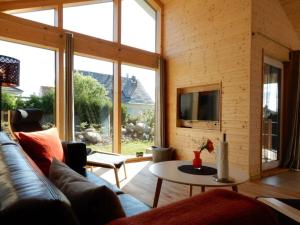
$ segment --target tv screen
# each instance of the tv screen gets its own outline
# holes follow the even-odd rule
[[[219,91],[208,91],[206,92],[200,92],[199,95],[199,103],[198,120],[218,121],[219,119],[219,99],[218,101],[219,95]]]
[[[181,94],[180,97],[180,119],[187,120],[193,120],[192,116],[193,98],[193,93],[189,93],[187,94]]]
[[[219,121],[219,93],[218,89],[213,91],[197,92],[180,94],[179,109],[179,119],[186,120],[194,120],[215,121]]]

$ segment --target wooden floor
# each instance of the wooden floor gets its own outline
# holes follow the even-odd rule
[[[265,196],[289,198],[300,198],[300,172],[295,172],[289,171],[278,175],[255,181],[248,182],[239,186],[239,192],[252,197],[261,196]],[[131,163],[127,164],[128,179],[121,181],[121,187],[123,191],[130,194],[149,205],[152,206],[157,179],[150,173],[148,169],[152,162],[140,162],[136,163]],[[189,197],[189,186],[164,181],[162,187],[158,206],[164,205],[173,202]],[[115,184],[113,170],[111,170],[100,168],[94,168],[94,172],[105,179]],[[194,186],[193,195],[201,194],[200,188]],[[122,169],[120,171],[120,178],[121,180],[125,177]],[[205,190],[209,190],[212,188],[208,188]]]

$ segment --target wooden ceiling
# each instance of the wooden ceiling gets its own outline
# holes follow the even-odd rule
[[[300,0],[279,0],[282,6],[285,11],[288,18],[295,29],[297,33],[299,38],[300,38],[300,4]]]

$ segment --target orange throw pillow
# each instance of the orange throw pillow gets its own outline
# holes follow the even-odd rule
[[[17,138],[18,138],[20,144],[24,150],[37,165],[42,171],[46,176],[48,176],[51,163],[54,158],[61,161],[64,161],[64,154],[61,142],[59,138],[58,133],[56,128],[52,128],[50,129],[41,131],[33,132],[18,132]]]

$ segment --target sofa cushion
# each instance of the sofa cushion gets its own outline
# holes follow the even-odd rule
[[[31,132],[20,132],[16,134],[20,144],[24,150],[32,159],[38,166],[43,172],[47,177],[49,173],[49,168],[54,157],[55,158],[62,161],[64,160],[64,154],[62,146],[59,138],[58,133],[56,128],[52,128],[50,129],[41,131]]]
[[[114,192],[105,186],[98,186],[90,182],[85,178],[71,169],[66,165],[59,161],[54,159],[51,165],[49,177],[56,186],[67,196],[71,203],[73,209],[79,220],[82,225],[96,225],[105,224],[112,220],[126,216],[123,209],[117,196]]]
[[[107,181],[106,180],[99,177],[94,173],[92,172],[85,171],[82,175],[90,182],[96,184],[98,186],[105,186],[107,187],[117,194],[117,195],[125,193],[115,185],[112,184]]]
[[[15,142],[8,137],[5,133],[1,132],[0,133],[0,144],[2,145],[11,144],[15,144]]]
[[[126,194],[119,194],[118,197],[125,212],[126,216],[127,217],[139,214],[147,211],[151,209],[149,206],[142,202],[130,195]]]

